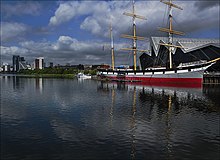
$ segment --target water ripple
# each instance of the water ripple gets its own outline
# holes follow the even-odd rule
[[[91,80],[80,82],[76,80],[66,79],[43,79],[11,77],[7,79],[0,78],[2,86],[1,91],[1,141],[2,149],[1,154],[3,159],[219,159],[220,155],[218,151],[220,147],[219,124],[219,101],[214,101],[213,94],[219,95],[219,90],[210,92],[206,87],[205,95],[201,89],[189,89],[161,88],[146,86],[140,86],[112,83],[101,83]]]

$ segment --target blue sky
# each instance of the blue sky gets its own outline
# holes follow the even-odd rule
[[[64,64],[68,63],[73,64],[91,64],[110,63],[110,54],[109,25],[111,20],[113,24],[113,30],[115,42],[116,58],[116,64],[121,64],[130,63],[129,57],[132,57],[127,53],[121,53],[120,48],[131,46],[131,41],[120,38],[120,34],[125,34],[131,32],[131,18],[124,16],[122,12],[127,12],[131,11],[131,1],[1,1],[1,63],[6,62],[11,64],[12,55],[17,55],[24,56],[27,61],[31,63],[39,56],[44,56],[47,63],[52,62],[56,64]],[[219,17],[219,0],[209,1],[173,1],[185,9],[183,11],[177,10],[172,11],[175,19],[174,29],[186,32],[185,38],[212,38],[219,39],[220,36],[219,31],[220,26]],[[158,31],[156,27],[165,26],[167,21],[166,14],[167,9],[165,5],[158,1],[139,1],[135,2],[137,13],[146,17],[148,21],[136,21],[139,36],[151,37],[152,36],[166,36]],[[149,43],[146,41],[138,43],[141,49],[149,49]]]

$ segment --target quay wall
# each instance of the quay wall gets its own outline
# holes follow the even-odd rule
[[[204,74],[203,79],[203,84],[220,84],[220,72],[216,72],[212,73]]]

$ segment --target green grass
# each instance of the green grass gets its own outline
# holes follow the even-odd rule
[[[87,74],[96,75],[97,71],[98,70],[80,70],[72,68],[68,69],[58,68],[47,68],[40,70],[41,69],[33,70],[22,70],[17,74],[18,76],[29,77],[36,77],[53,78],[72,78],[76,76],[79,72],[84,72],[82,73]]]
[[[73,78],[77,75],[75,74],[18,74],[18,76],[32,78]]]

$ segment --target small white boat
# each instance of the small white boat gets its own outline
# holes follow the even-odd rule
[[[83,73],[81,73],[81,72],[77,74],[77,78],[82,79],[91,79],[91,75],[87,75]]]

